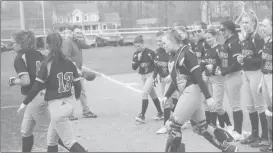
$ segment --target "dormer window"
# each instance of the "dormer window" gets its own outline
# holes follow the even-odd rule
[[[80,22],[80,17],[78,16],[76,16],[76,22]]]

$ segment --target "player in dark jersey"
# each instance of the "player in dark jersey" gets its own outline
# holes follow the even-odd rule
[[[239,39],[236,30],[236,26],[234,22],[229,20],[222,22],[221,25],[220,34],[224,37],[225,41],[223,45],[221,46],[220,51],[219,58],[220,56],[221,62],[220,69],[216,70],[216,74],[221,74],[225,79],[225,90],[231,106],[232,107],[234,124],[234,128],[232,132],[232,135],[236,141],[243,139],[244,134],[242,133],[243,117],[243,112],[241,108],[241,99],[240,92],[242,84],[241,73],[241,67],[239,63],[237,61],[237,56],[239,56],[241,52],[241,48]]]
[[[265,113],[267,118],[268,126],[268,133],[270,146],[261,147],[263,148],[259,149],[263,152],[272,152],[272,14],[268,16],[262,21],[261,33],[262,31],[265,43],[263,48],[259,53],[262,58],[261,70],[263,74],[259,87],[258,91],[259,93],[262,91],[263,98],[266,102],[267,106],[267,109]]]
[[[162,96],[164,96],[166,90],[170,84],[171,82],[171,80],[168,69],[168,63],[170,58],[169,54],[167,54],[165,50],[162,46],[162,41],[161,39],[164,34],[164,32],[163,31],[159,31],[156,35],[156,40],[158,47],[156,50],[155,55],[154,64],[155,66],[153,76],[154,80],[159,80],[161,87]],[[171,113],[171,109],[172,107],[174,108],[177,102],[177,99],[174,94],[172,100],[171,97],[167,104],[162,105],[162,106],[164,109],[164,123],[162,127],[157,131],[157,134],[165,134],[167,131],[165,124],[168,119],[169,119]],[[156,78],[159,77],[159,79]],[[174,104],[173,102],[174,100]]]
[[[75,92],[75,98],[79,99],[81,92],[81,85],[79,76],[78,71],[75,65],[65,56],[61,50],[62,46],[62,37],[57,33],[52,33],[47,36],[46,40],[50,51],[48,56],[42,63],[37,75],[36,80],[34,84],[29,92],[27,96],[24,100],[22,106],[18,111],[19,113],[23,111],[28,104],[31,105],[33,99],[41,90],[45,88],[45,93],[44,100],[48,103],[50,112],[51,119],[47,135],[48,152],[58,152],[58,145],[57,145],[59,138],[63,141],[65,146],[69,149],[70,152],[86,152],[85,148],[82,147],[73,137],[72,133],[72,129],[70,125],[68,117],[73,113],[73,108],[71,104],[72,98],[71,88],[74,86]]]
[[[262,95],[257,93],[257,89],[260,82],[262,75],[260,68],[261,68],[261,58],[258,53],[259,51],[263,49],[264,44],[264,40],[257,33],[258,20],[253,13],[246,13],[242,18],[242,24],[243,28],[242,30],[246,33],[245,38],[241,42],[242,50],[242,54],[237,57],[238,62],[242,65],[243,73],[243,77],[242,96],[242,101],[246,102],[246,109],[249,114],[250,119],[252,128],[252,132],[250,136],[240,142],[243,144],[250,144],[250,146],[256,148],[265,145],[269,145],[268,139],[268,135],[267,122],[265,112],[266,109],[265,104],[262,98]],[[261,139],[259,136],[259,119],[260,121],[262,130]]]
[[[144,85],[142,93],[142,110],[140,114],[135,118],[137,122],[145,123],[145,114],[148,107],[148,95],[150,95],[153,100],[153,101],[158,112],[157,116],[154,119],[159,120],[163,119],[163,113],[161,109],[160,102],[153,86],[154,86],[153,72],[154,70],[154,63],[155,53],[151,50],[147,48],[144,47],[144,41],[142,36],[137,36],[134,41],[134,45],[137,49],[133,56],[132,65],[132,69],[135,70],[139,68],[138,72],[141,76],[142,81]]]
[[[181,93],[175,110],[173,114],[170,118],[166,123],[166,125],[168,128],[168,134],[166,148],[165,152],[183,152],[185,148],[180,148],[182,137],[181,127],[185,121],[190,118],[196,123],[195,126],[196,131],[205,138],[211,143],[218,148],[224,152],[235,152],[238,150],[236,146],[230,145],[227,141],[228,137],[221,129],[215,128],[210,125],[208,125],[205,118],[205,114],[201,100],[202,96],[200,89],[203,93],[209,106],[213,108],[215,103],[211,96],[205,83],[202,78],[201,73],[200,67],[197,61],[197,58],[194,52],[190,50],[188,46],[186,45],[181,46],[181,39],[179,34],[174,30],[166,32],[162,39],[164,47],[167,52],[174,52],[175,54],[174,58],[169,62],[169,70],[171,74],[172,82],[168,90],[165,95],[164,100],[167,100],[174,91],[177,90]]]
[[[211,121],[209,122],[213,125],[216,126],[217,117],[218,118],[220,125],[221,128],[225,128],[225,123],[227,127],[232,125],[230,121],[229,117],[227,113],[224,109],[223,107],[224,89],[224,78],[223,76],[218,74],[216,76],[215,72],[217,68],[219,68],[221,61],[218,55],[221,47],[222,46],[218,44],[216,40],[217,34],[216,30],[212,29],[208,29],[206,33],[206,41],[210,46],[210,48],[206,48],[205,50],[204,61],[203,63],[205,68],[205,72],[204,75],[208,78],[205,81],[209,89],[212,96],[216,103],[215,110],[212,110],[208,109],[211,111],[210,116]]]
[[[31,31],[20,30],[13,33],[11,37],[14,44],[13,49],[17,54],[14,61],[14,67],[19,77],[10,77],[9,82],[10,86],[18,85],[21,86],[21,92],[24,96],[28,94],[35,81],[36,75],[40,67],[41,61],[43,60],[43,56],[40,52],[35,49],[36,46],[34,33]],[[50,121],[48,107],[46,102],[35,99],[35,103],[29,105],[24,113],[24,114],[21,126],[22,140],[22,152],[31,152],[33,146],[34,140],[33,132],[35,127],[38,126],[38,130],[39,129],[43,130],[43,128],[48,127],[49,119]]]

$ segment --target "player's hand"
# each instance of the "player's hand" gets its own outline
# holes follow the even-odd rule
[[[140,61],[142,57],[142,52],[138,53],[138,61]]]
[[[163,97],[162,102],[161,100],[162,106],[163,108],[167,103],[168,98],[167,97]]]
[[[265,114],[266,116],[271,117],[272,117],[272,112],[267,109],[266,108]]]
[[[213,69],[213,65],[211,64],[209,64],[205,66],[207,70],[209,70],[211,73]]]
[[[10,86],[14,86],[15,84],[15,82],[16,78],[14,77],[10,77],[9,80],[9,84]]]
[[[20,107],[17,111],[18,114],[20,115],[24,113],[25,109],[27,106],[27,104],[26,106],[23,102],[20,106]]]
[[[215,102],[213,98],[210,98],[206,100],[207,105],[211,108],[209,109],[215,110]]]
[[[244,64],[243,59],[245,58],[241,55],[238,55],[237,58],[238,63],[242,65]]]

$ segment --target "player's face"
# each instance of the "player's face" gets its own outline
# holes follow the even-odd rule
[[[82,29],[77,28],[75,29],[74,29],[73,33],[73,37],[76,38],[82,38],[83,36]]]
[[[264,37],[271,36],[272,36],[272,24],[268,19],[264,19],[262,22],[261,31]]]
[[[162,36],[158,36],[157,38],[156,36],[156,42],[158,46],[159,47],[163,47],[162,40]]]
[[[230,35],[228,30],[222,25],[221,24],[220,30],[220,34],[226,39],[228,39]]]
[[[137,51],[143,51],[144,49],[144,44],[140,43],[134,43],[135,48],[136,46]]]
[[[170,40],[168,38],[165,34],[162,38],[162,41],[163,47],[166,51],[168,53],[175,52],[176,51],[174,47],[174,43]]]
[[[197,25],[196,35],[197,33],[196,37],[197,35],[198,39],[200,39],[204,38],[205,32],[201,27],[200,25],[198,27]]]
[[[15,52],[17,52],[21,50],[22,49],[20,44],[19,44],[12,38],[13,47],[12,47]]]
[[[186,39],[187,35],[187,33],[180,30],[177,30],[177,31],[181,37],[182,40]]]
[[[206,42],[210,45],[212,46],[213,45],[216,43],[216,37],[214,36],[210,33],[206,33],[205,36]]]
[[[249,17],[243,17],[242,20],[242,26],[243,30],[247,33],[252,33],[254,29],[254,24],[255,26],[254,21],[253,23]]]

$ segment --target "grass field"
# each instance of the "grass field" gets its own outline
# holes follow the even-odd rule
[[[134,47],[109,47],[89,49],[84,51],[84,61],[85,66],[109,76],[109,78],[99,77],[95,80],[91,82],[86,82],[86,87],[91,110],[99,116],[95,119],[88,119],[82,118],[80,102],[75,102],[75,115],[81,119],[71,122],[77,140],[92,152],[98,151],[113,152],[163,152],[165,147],[165,135],[156,135],[156,131],[161,127],[163,121],[157,122],[152,119],[156,114],[156,110],[152,102],[149,106],[146,117],[148,121],[147,124],[139,125],[135,123],[134,118],[140,111],[141,97],[139,92],[141,89],[141,82],[139,77],[131,68],[131,63],[132,55],[134,51]],[[20,94],[19,87],[8,87],[8,77],[16,75],[13,68],[13,62],[15,55],[13,52],[1,53],[1,152],[20,151],[21,145],[20,127],[22,116],[18,116],[16,111],[23,98]],[[190,128],[183,131],[183,139],[186,145],[186,152],[217,152],[220,151],[216,149],[204,139],[192,132]],[[39,134],[38,128],[35,137],[35,146],[32,150],[46,152],[45,140],[45,136]],[[257,152],[259,149],[254,149],[244,146],[238,144],[241,152]],[[249,120],[248,116],[245,112],[244,125],[244,129],[250,132]],[[230,111],[226,97],[225,99],[225,108]]]

